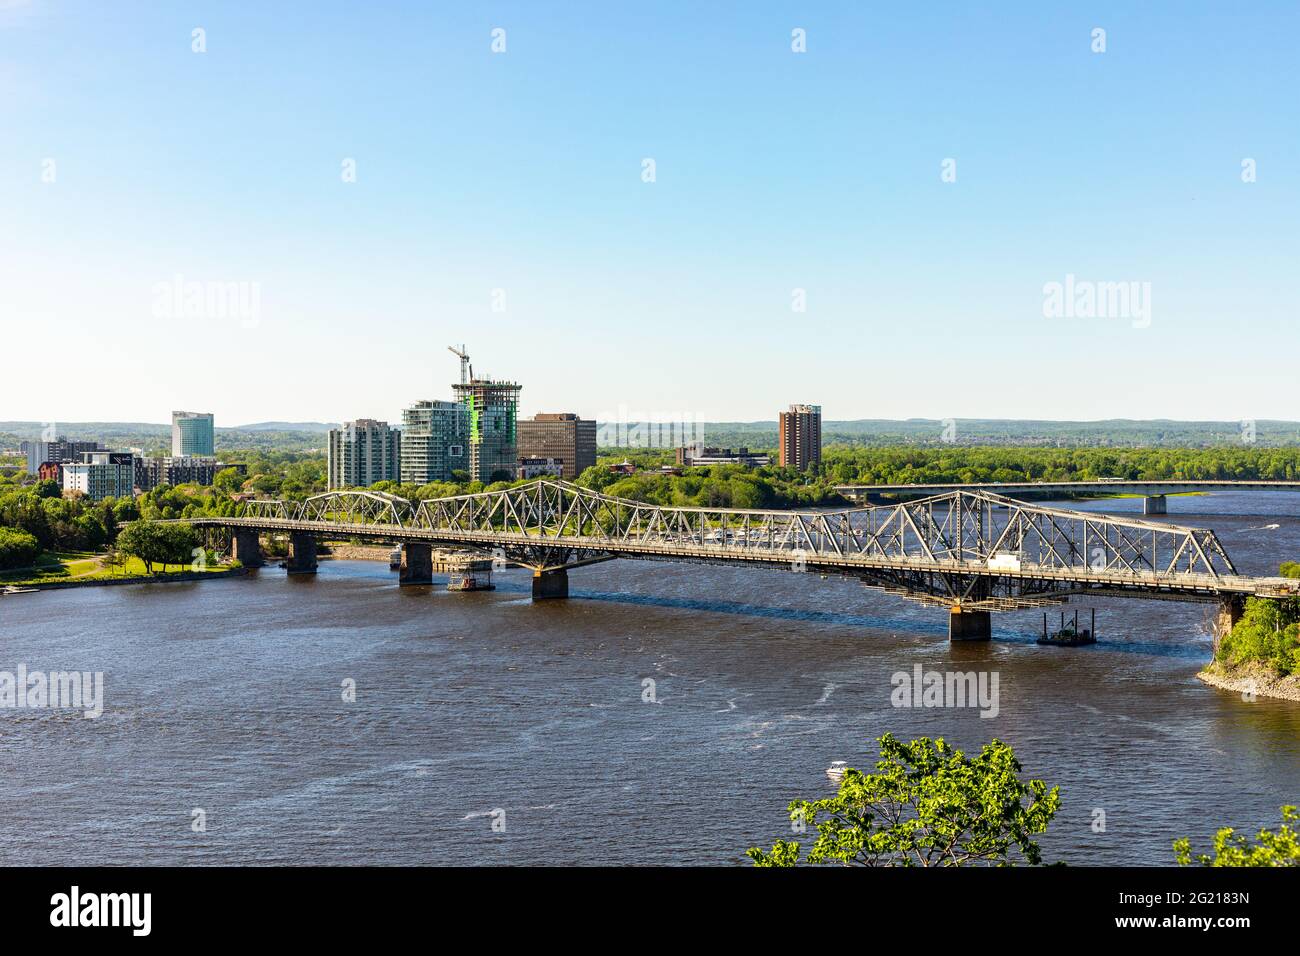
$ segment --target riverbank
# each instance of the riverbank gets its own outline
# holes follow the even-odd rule
[[[1236,693],[1252,692],[1259,696],[1300,702],[1300,675],[1280,675],[1266,664],[1255,662],[1235,666],[1225,665],[1218,661],[1213,661],[1196,675],[1198,679],[1214,687]]]
[[[20,589],[14,593],[87,587],[138,584],[165,583],[206,580],[243,575],[248,573],[248,569],[242,567],[222,568],[197,572],[191,571],[162,573],[151,575],[127,575],[115,577],[91,577],[79,580],[48,581],[11,585],[0,584],[0,596],[4,596],[4,587],[13,586]]]

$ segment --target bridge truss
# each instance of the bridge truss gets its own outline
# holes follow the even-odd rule
[[[513,488],[417,502],[369,491],[328,492],[296,505],[277,501],[251,501],[242,506],[239,523],[287,530],[344,533],[451,544],[491,552],[543,572],[618,557],[755,564],[854,576],[867,585],[922,601],[972,609],[1005,609],[1057,602],[1069,594],[1095,591],[1210,601],[1223,592],[1248,590],[1223,547],[1211,530],[1039,506],[987,492],[957,491],[909,502],[832,511],[784,511],[667,507],[610,496],[563,481],[544,479]]]

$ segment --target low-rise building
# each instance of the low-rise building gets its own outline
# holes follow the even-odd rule
[[[557,477],[564,477],[564,464],[562,460],[557,458],[527,457],[519,457],[516,477],[520,479],[529,479],[549,475]]]
[[[715,465],[738,465],[750,468],[770,465],[771,459],[769,455],[751,453],[747,446],[733,450],[729,448],[706,447],[699,443],[676,448],[676,462],[679,467],[695,467]]]

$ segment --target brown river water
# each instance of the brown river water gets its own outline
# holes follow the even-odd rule
[[[525,864],[745,864],[744,849],[790,835],[787,801],[832,793],[824,771],[833,759],[868,767],[879,735],[943,737],[972,750],[995,736],[1012,744],[1027,774],[1061,786],[1062,810],[1041,840],[1045,859],[1076,864],[1168,864],[1178,835],[1203,845],[1222,824],[1249,831],[1277,822],[1279,804],[1300,802],[1300,704],[1217,691],[1193,676],[1211,654],[1207,606],[1136,600],[1080,601],[1080,619],[1096,606],[1100,644],[1076,649],[1038,647],[1041,611],[996,615],[991,643],[949,646],[944,614],[840,579],[753,569],[618,560],[570,572],[571,599],[532,604],[526,570],[498,574],[496,592],[448,593],[441,586],[401,588],[384,562],[328,561],[315,577],[289,579],[279,568],[203,583],[92,588],[0,597],[0,671],[101,671],[105,710],[96,720],[64,710],[0,709],[0,864]],[[1279,561],[1300,558],[1300,494],[1230,493],[1171,499],[1169,520],[1214,528],[1243,574],[1274,574]],[[894,707],[892,677],[923,669],[998,674],[998,714],[983,718],[978,707]],[[1122,499],[1073,507],[1131,515],[1141,500]],[[343,700],[348,680],[355,681],[356,701]]]

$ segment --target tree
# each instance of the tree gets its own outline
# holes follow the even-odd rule
[[[22,531],[0,527],[0,570],[30,566],[38,558],[43,548],[32,534]]]
[[[1218,867],[1300,867],[1300,841],[1296,829],[1291,825],[1300,821],[1300,813],[1294,805],[1285,805],[1280,808],[1283,823],[1276,833],[1263,828],[1258,832],[1255,845],[1229,827],[1218,830],[1213,841],[1213,856],[1206,854],[1193,855],[1190,840],[1186,837],[1173,842],[1176,862],[1183,866],[1195,864]]]
[[[879,738],[880,756],[873,775],[847,769],[835,797],[813,801],[794,800],[788,807],[796,830],[813,824],[819,836],[802,862],[799,843],[778,840],[769,853],[754,847],[747,853],[757,866],[793,866],[800,862],[874,866],[1012,865],[1019,860],[1035,865],[1041,862],[1040,849],[1031,836],[1044,832],[1059,808],[1059,787],[1048,788],[1041,780],[1020,781],[1021,766],[1008,745],[994,738],[973,760],[944,741],[922,737],[905,744],[888,733]]]
[[[217,473],[214,477],[213,483],[216,488],[227,493],[239,491],[243,484],[244,477],[237,468],[229,467]]]
[[[197,534],[191,526],[184,524],[162,524],[150,521],[136,521],[126,526],[118,535],[117,546],[122,552],[139,558],[144,564],[147,573],[154,574],[154,564],[189,564],[193,550],[197,545]]]

